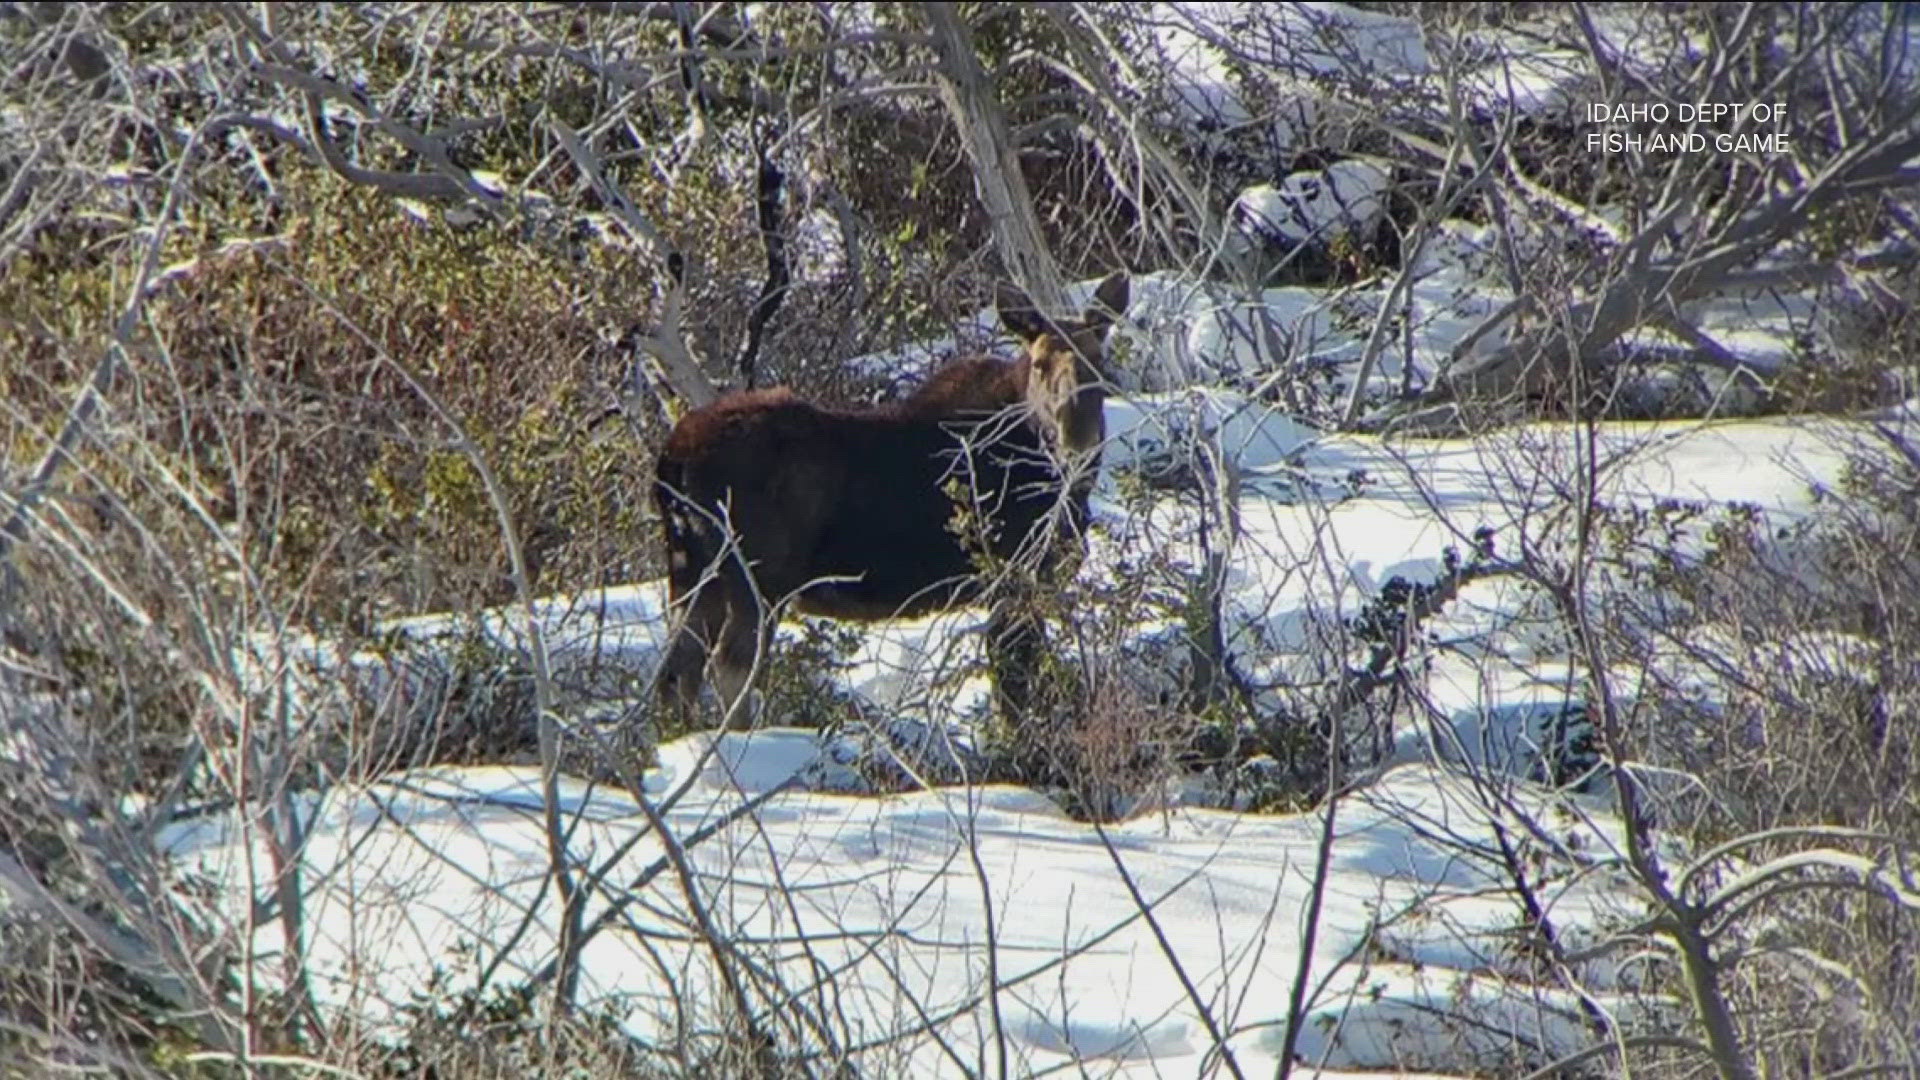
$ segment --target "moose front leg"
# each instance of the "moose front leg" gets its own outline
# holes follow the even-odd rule
[[[729,606],[724,627],[712,656],[713,680],[721,701],[724,727],[728,730],[749,730],[755,725],[754,704],[748,697],[757,665],[768,655],[775,621],[771,613],[763,610],[755,597]]]
[[[995,712],[1009,733],[1020,732],[1036,719],[1035,690],[1044,653],[1044,627],[1031,605],[1018,596],[1007,596],[994,601],[987,631],[987,655],[993,684]]]
[[[705,681],[709,655],[720,640],[727,621],[727,605],[719,583],[710,583],[696,591],[673,632],[655,687],[656,704],[673,728],[690,726],[697,715],[700,691]]]

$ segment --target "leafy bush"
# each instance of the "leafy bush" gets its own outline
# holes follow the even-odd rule
[[[439,399],[497,473],[540,588],[575,588],[645,575],[647,456],[629,444],[652,433],[597,439],[593,424],[615,400],[621,360],[603,344],[604,331],[644,305],[647,276],[628,251],[606,244],[571,253],[525,244],[505,228],[458,229],[409,219],[382,197],[311,175],[285,189],[278,241],[225,249],[214,239],[195,240],[194,265],[157,296],[127,377],[140,406],[124,420],[162,475],[141,477],[141,461],[106,457],[68,499],[103,499],[128,520],[155,521],[176,483],[244,553],[248,566],[294,613],[319,625],[360,626],[391,612],[499,603],[510,595],[499,525],[470,459],[413,383]],[[52,289],[18,266],[7,282],[7,301],[25,317],[0,331],[25,359],[5,389],[51,416],[101,340],[116,268],[106,262],[51,275]]]

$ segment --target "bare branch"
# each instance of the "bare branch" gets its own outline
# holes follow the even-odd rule
[[[1038,223],[1014,142],[990,80],[975,51],[970,32],[951,3],[937,2],[924,5],[940,64],[935,76],[941,95],[972,163],[976,189],[992,224],[996,245],[1010,276],[1042,310],[1055,317],[1066,314],[1064,282]]]
[[[628,228],[649,245],[667,266],[671,282],[664,297],[658,332],[642,336],[638,342],[659,364],[662,379],[692,407],[704,406],[717,398],[716,388],[694,360],[684,334],[684,283],[681,279],[682,258],[667,239],[607,177],[599,161],[567,125],[554,118],[549,124],[550,130],[602,200]]]
[[[1539,334],[1506,345],[1494,353],[1443,371],[1423,401],[1428,404],[1458,400],[1491,400],[1535,393],[1547,383],[1566,379],[1575,368],[1591,362],[1601,349],[1647,321],[1663,305],[1688,301],[1722,289],[1733,268],[1759,255],[1804,222],[1808,213],[1848,196],[1920,181],[1920,170],[1899,165],[1920,150],[1920,135],[1888,140],[1869,150],[1843,152],[1827,171],[1800,190],[1779,196],[1736,220],[1702,253],[1656,263],[1646,258],[1679,211],[1677,206],[1645,228],[1619,252],[1616,261],[1624,268],[1595,299],[1575,304]]]
[[[505,196],[479,183],[470,172],[454,163],[442,142],[384,115],[362,96],[331,79],[296,67],[290,50],[239,6],[220,8],[221,16],[256,47],[278,61],[254,65],[256,73],[273,82],[301,92],[310,140],[304,147],[317,155],[330,170],[349,181],[402,197],[429,200],[472,199],[495,212],[505,206]],[[323,105],[326,100],[344,103],[434,168],[434,173],[410,173],[362,168],[351,160],[329,133]],[[258,128],[276,135],[282,130],[275,124]]]

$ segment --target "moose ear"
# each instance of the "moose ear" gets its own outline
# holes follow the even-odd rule
[[[1052,331],[1052,326],[1037,309],[1025,292],[1002,283],[996,289],[996,306],[1002,323],[1020,339],[1029,342]]]
[[[1083,323],[1087,328],[1104,334],[1114,321],[1125,313],[1130,297],[1130,280],[1124,273],[1115,273],[1104,280],[1098,287],[1087,310],[1083,316]]]

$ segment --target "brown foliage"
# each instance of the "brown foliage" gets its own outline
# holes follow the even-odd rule
[[[509,594],[499,529],[475,472],[412,382],[440,398],[498,471],[541,589],[562,589],[645,575],[635,563],[645,460],[627,437],[594,439],[594,423],[613,403],[624,359],[605,344],[605,328],[634,318],[650,281],[627,253],[611,246],[559,252],[487,226],[466,231],[408,217],[379,197],[324,181],[289,189],[281,232],[270,241],[228,245],[198,237],[183,255],[194,260],[153,298],[138,347],[124,369],[116,422],[199,500],[207,516],[243,546],[252,569],[303,617],[363,625],[384,613],[500,602]],[[68,260],[65,267],[17,266],[5,286],[9,304],[24,316],[0,329],[1,345],[25,360],[0,386],[18,406],[15,416],[58,417],[73,384],[104,345],[114,260]],[[147,499],[166,499],[140,461],[96,456],[65,493],[70,502],[112,507],[123,520],[154,521]],[[45,433],[14,441],[28,453]]]

